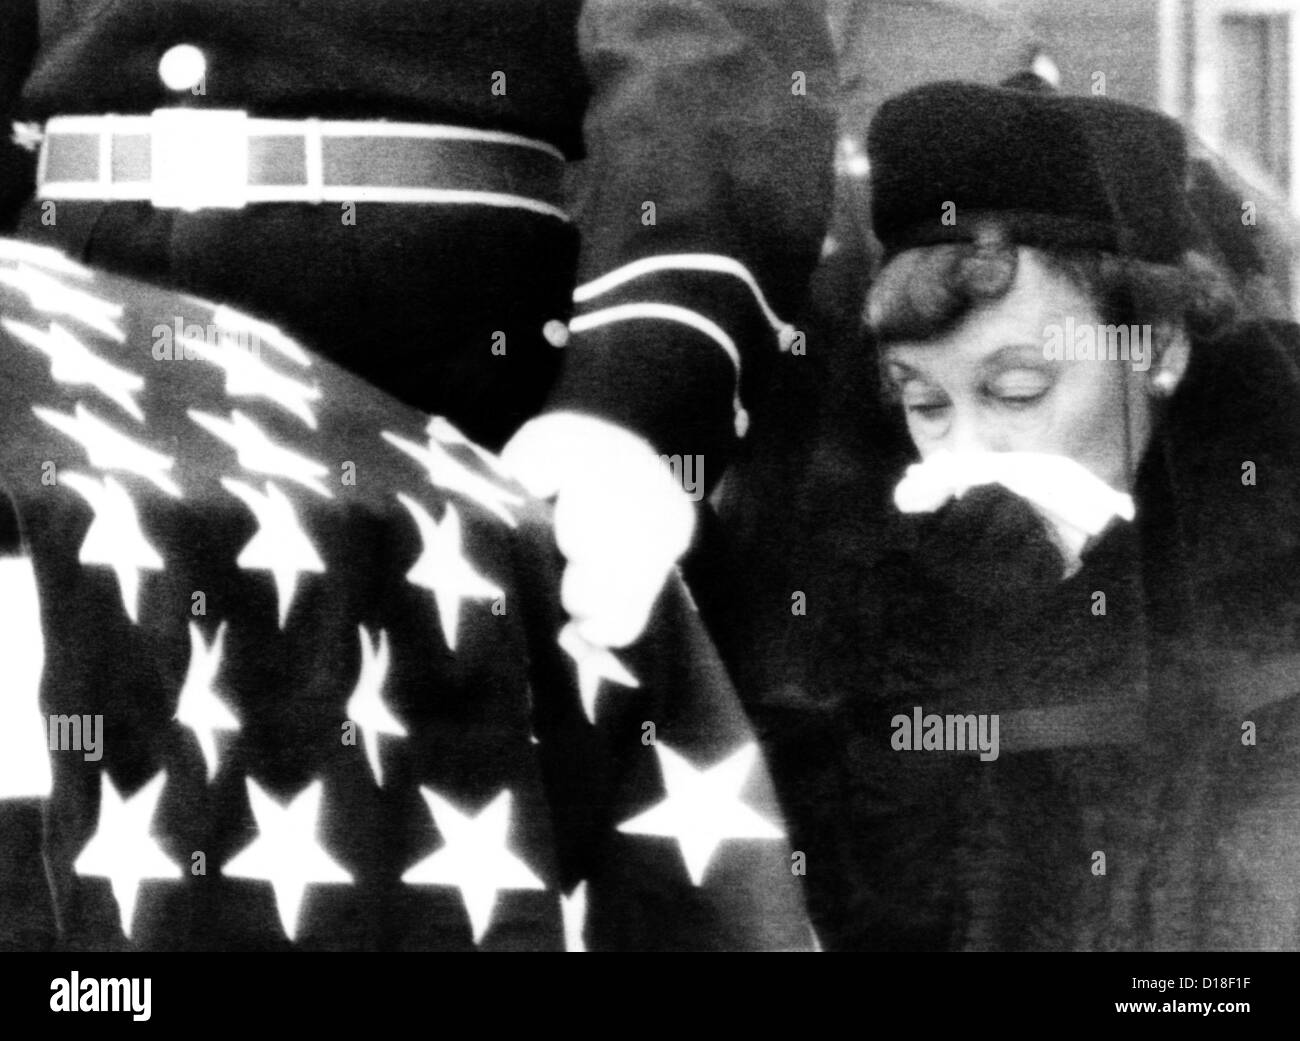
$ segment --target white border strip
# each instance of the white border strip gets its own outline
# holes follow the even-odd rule
[[[41,620],[40,590],[32,559],[27,556],[1,556],[0,561],[0,652],[6,664],[6,678],[0,689],[0,799],[21,798],[46,798],[51,794],[53,782],[45,714],[40,701],[40,690],[46,662],[46,650]]]

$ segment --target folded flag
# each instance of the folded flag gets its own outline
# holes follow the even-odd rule
[[[223,306],[91,271],[41,246],[0,239],[0,544],[1,651],[6,663],[0,706],[0,942],[10,948],[75,950],[808,949],[813,944],[799,888],[802,859],[791,851],[756,738],[680,581],[670,583],[641,639],[615,652],[588,644],[567,627],[548,508],[504,477],[494,458],[445,423],[404,406],[262,322]]]

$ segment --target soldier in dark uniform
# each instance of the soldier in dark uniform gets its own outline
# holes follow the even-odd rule
[[[0,154],[0,225],[98,266],[237,305],[272,320],[405,402],[451,419],[476,441],[498,450],[533,416],[508,455],[533,490],[577,504],[557,518],[563,544],[567,515],[588,518],[566,540],[598,561],[569,575],[565,599],[596,643],[625,643],[635,636],[661,579],[691,537],[692,513],[635,463],[657,453],[702,458],[706,481],[715,482],[749,419],[743,404],[792,330],[778,316],[792,314],[818,254],[830,192],[832,135],[830,48],[822,7],[816,0],[696,3],[553,0],[328,2],[305,9],[268,0],[85,3],[21,0],[0,11],[0,126],[16,128]],[[585,159],[566,194],[564,160]]]

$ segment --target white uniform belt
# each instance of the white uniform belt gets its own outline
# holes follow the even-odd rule
[[[160,109],[149,115],[59,116],[46,121],[40,155],[37,190],[38,198],[151,202],[156,206],[185,209],[236,208],[257,202],[463,204],[521,208],[567,221],[562,205],[563,154],[548,143],[508,133],[445,125],[350,121],[261,119],[236,110]]]

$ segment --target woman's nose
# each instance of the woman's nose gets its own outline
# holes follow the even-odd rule
[[[975,408],[956,408],[943,446],[954,452],[993,452],[1010,450],[1011,446],[1005,432],[995,418],[988,415],[986,411]]]

